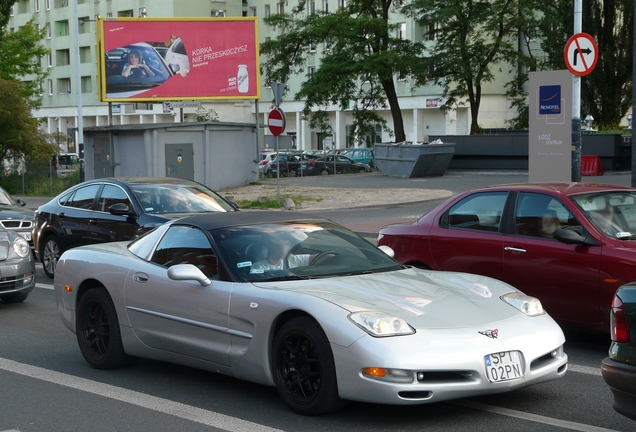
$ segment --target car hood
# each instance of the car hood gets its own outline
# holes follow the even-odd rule
[[[416,329],[445,328],[453,328],[481,326],[507,319],[520,314],[518,310],[504,302],[499,297],[505,293],[515,291],[512,287],[504,283],[487,277],[463,273],[426,271],[415,269],[407,269],[397,271],[365,275],[309,280],[254,283],[259,287],[280,290],[299,292],[317,297],[335,304],[351,312],[370,310],[386,312],[404,319]]]
[[[4,206],[0,206],[0,220],[5,220],[9,219],[16,220],[22,220],[24,219],[29,220],[33,220],[33,211],[29,209],[23,207],[17,206],[8,205]]]
[[[8,255],[9,249],[11,246],[11,239],[7,231],[2,230],[1,232],[0,230],[0,261],[3,261],[7,259]]]

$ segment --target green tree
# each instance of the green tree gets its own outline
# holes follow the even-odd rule
[[[632,65],[633,43],[634,5],[633,0],[583,0],[582,30],[590,34],[597,42],[600,54],[598,62],[593,72],[582,80],[581,87],[582,115],[591,114],[600,128],[615,129],[631,107],[633,69]],[[535,6],[543,17],[539,24],[541,45],[547,56],[545,64],[540,67],[547,69],[566,69],[563,53],[566,42],[573,34],[573,6],[571,1],[559,0],[538,0]]]
[[[0,33],[5,31],[7,25],[11,14],[11,10],[13,6],[17,0],[0,0]]]
[[[7,80],[0,78],[0,165],[5,161],[14,163],[27,156],[36,159],[44,160],[50,157],[59,148],[47,141],[45,134],[40,130],[37,120],[31,116],[31,112],[35,105],[33,100],[24,96],[21,84],[14,80]]]
[[[471,135],[481,131],[478,121],[484,83],[495,80],[495,72],[512,72],[524,53],[520,51],[517,41],[521,16],[530,16],[531,1],[525,0],[414,0],[412,4],[405,6],[404,11],[428,29],[428,39],[432,41],[427,47],[427,66],[421,74],[421,78],[442,86],[446,101],[442,109],[451,109],[468,102],[471,116]],[[504,70],[507,66],[511,71]]]
[[[394,80],[395,76],[415,76],[422,66],[421,54],[423,47],[421,43],[398,38],[397,25],[389,23],[390,13],[398,13],[403,3],[390,0],[349,0],[345,6],[333,12],[306,13],[307,1],[301,0],[288,14],[278,14],[265,18],[265,23],[278,32],[277,38],[264,42],[260,48],[265,60],[263,66],[266,79],[272,81],[286,82],[291,75],[300,74],[307,76],[294,100],[305,100],[303,115],[309,119],[311,127],[324,131],[331,131],[327,107],[334,105],[351,110],[354,119],[353,124],[356,137],[361,138],[377,123],[394,136],[396,142],[406,141],[402,115]],[[307,71],[308,60],[315,50],[323,51],[320,63],[315,65],[315,71],[310,77]],[[388,130],[386,121],[377,111],[386,109],[388,104],[393,122],[393,130]]]
[[[38,107],[41,100],[41,87],[45,78],[48,74],[47,70],[42,68],[40,59],[48,54],[49,50],[40,43],[44,38],[46,30],[39,30],[33,19],[14,32],[8,34],[3,27],[0,33],[0,78],[7,80],[20,80],[22,92],[25,96],[33,99]]]
[[[218,113],[213,109],[207,109],[203,107],[199,107],[193,116],[193,122],[216,122],[220,121]]]

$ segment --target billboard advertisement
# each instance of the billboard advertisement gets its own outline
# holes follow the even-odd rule
[[[98,19],[100,102],[139,102],[189,100],[242,99],[256,99],[260,97],[260,73],[257,22],[254,17],[236,18],[112,18]]]

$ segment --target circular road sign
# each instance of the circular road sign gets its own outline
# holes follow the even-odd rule
[[[597,45],[594,39],[589,34],[583,33],[578,33],[571,37],[566,44],[564,52],[564,57],[566,65],[572,74],[579,76],[585,76],[592,72],[597,63],[599,54]]]
[[[270,131],[272,135],[277,136],[281,135],[284,131],[286,126],[286,120],[284,112],[279,108],[275,108],[268,114],[268,126]]]

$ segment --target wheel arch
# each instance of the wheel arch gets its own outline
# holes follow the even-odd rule
[[[316,318],[306,311],[299,309],[290,309],[281,313],[273,320],[267,341],[267,354],[268,368],[271,373],[274,374],[273,367],[274,364],[273,359],[273,344],[277,334],[286,323],[293,319],[301,317],[307,317],[312,319],[324,330]]]
[[[77,289],[77,292],[75,300],[75,304],[74,306],[76,310],[83,296],[87,292],[92,289],[99,288],[104,288],[112,302],[112,297],[102,282],[91,278],[92,279],[87,279],[82,282]]]

